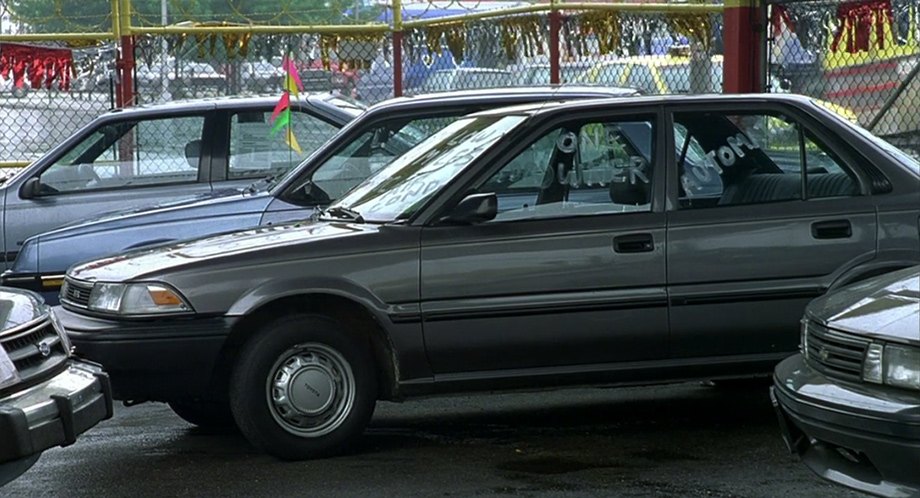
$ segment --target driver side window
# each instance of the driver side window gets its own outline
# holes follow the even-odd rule
[[[537,139],[481,185],[477,190],[482,193],[494,192],[498,199],[498,214],[492,222],[646,211],[651,209],[651,184],[654,161],[654,120],[637,118],[626,121],[599,121],[574,123],[553,130]]]
[[[130,121],[111,124],[97,129],[42,173],[40,177],[42,194],[65,193],[105,189],[191,182],[197,181],[204,116],[188,116],[177,118]]]

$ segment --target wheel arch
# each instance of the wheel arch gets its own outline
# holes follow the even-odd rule
[[[302,313],[323,315],[341,323],[345,332],[368,342],[375,362],[375,369],[378,379],[378,399],[389,400],[398,398],[399,363],[389,332],[375,313],[360,298],[331,290],[310,290],[301,292],[289,293],[270,300],[264,300],[248,309],[233,327],[221,350],[212,378],[212,391],[223,396],[228,392],[228,381],[234,365],[244,345],[259,333],[261,326],[285,314]]]

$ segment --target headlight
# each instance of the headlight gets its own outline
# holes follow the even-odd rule
[[[863,365],[863,380],[874,383],[909,389],[920,390],[920,348],[890,344],[885,346],[872,342],[867,350]]]
[[[144,315],[170,313],[183,313],[193,311],[184,298],[177,292],[162,284],[146,283],[130,284],[96,283],[91,292],[87,306],[88,309],[107,313],[127,315]]]

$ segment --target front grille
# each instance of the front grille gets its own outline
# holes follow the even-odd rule
[[[0,344],[7,353],[16,368],[20,379],[25,383],[42,377],[43,373],[53,369],[66,360],[68,356],[68,351],[58,332],[53,326],[49,317],[23,330],[12,331],[8,333],[0,334]]]
[[[806,359],[811,367],[829,377],[852,381],[861,381],[864,357],[870,341],[867,339],[830,329],[813,321],[808,321],[805,337],[805,351]]]
[[[83,308],[87,307],[91,292],[93,288],[92,284],[86,284],[72,280],[66,279],[62,286],[60,293],[60,298],[61,302]]]

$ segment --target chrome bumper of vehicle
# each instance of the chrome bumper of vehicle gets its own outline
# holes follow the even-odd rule
[[[884,496],[907,497],[920,495],[920,422],[920,395],[875,390],[873,386],[850,385],[829,379],[807,365],[799,354],[783,361],[776,367],[773,386],[770,392],[784,440],[791,451],[802,458],[803,463],[822,478],[861,491]]]
[[[112,394],[108,376],[98,365],[80,360],[71,360],[65,370],[48,380],[0,400],[0,464],[29,457],[56,446],[66,446],[75,442],[77,437],[101,421],[109,418],[113,415]]]

